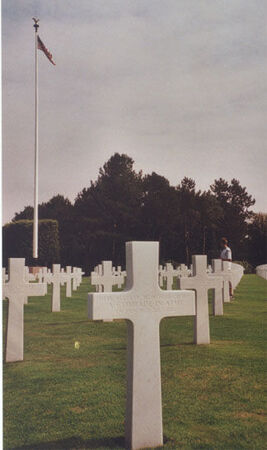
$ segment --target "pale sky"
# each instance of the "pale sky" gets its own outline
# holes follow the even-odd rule
[[[148,173],[154,171],[168,178],[173,185],[177,185],[185,175],[194,178],[199,189],[207,189],[216,178],[238,179],[256,199],[255,211],[267,211],[266,189],[267,95],[267,0],[261,0],[37,0],[2,0],[3,90],[3,222],[9,221],[16,212],[33,203],[34,107],[34,33],[32,16],[40,17],[39,35],[53,56],[57,66],[52,65],[43,53],[39,52],[40,109],[39,126],[40,171],[39,201],[43,202],[60,193],[73,201],[77,193],[97,178],[99,168],[116,152],[129,154],[135,161],[135,169]]]

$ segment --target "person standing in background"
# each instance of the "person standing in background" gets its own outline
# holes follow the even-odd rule
[[[228,245],[228,240],[224,237],[222,238],[221,239],[221,246],[222,250],[220,256],[221,260],[223,261],[227,261],[229,262],[228,266],[228,270],[231,270],[232,254],[232,252],[229,246]],[[229,287],[230,297],[233,298],[232,285],[230,281],[229,283]]]

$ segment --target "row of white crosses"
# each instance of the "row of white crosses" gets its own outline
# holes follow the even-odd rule
[[[174,278],[178,278],[190,276],[191,272],[184,263],[180,265],[175,269],[171,263],[165,263],[167,264],[163,267],[161,264],[159,267],[159,284],[162,288],[164,284],[164,280],[166,280],[166,282],[167,290],[171,290],[174,282]]]
[[[126,290],[122,292],[112,292],[112,284],[106,284],[110,291],[106,293],[89,294],[89,318],[95,320],[102,320],[111,321],[115,319],[126,319],[128,328],[128,344],[126,429],[126,437],[127,445],[134,449],[145,447],[153,447],[162,445],[162,420],[159,325],[162,318],[174,316],[194,316],[195,322],[195,344],[206,344],[210,343],[208,304],[208,289],[214,289],[216,299],[222,303],[223,297],[229,295],[229,280],[227,287],[223,286],[230,274],[228,270],[224,278],[215,271],[224,272],[224,264],[219,260],[220,266],[213,262],[213,275],[207,275],[207,256],[193,256],[193,272],[191,277],[182,277],[177,280],[181,290],[161,290],[158,281],[158,264],[159,244],[155,242],[131,242],[126,244],[126,263],[127,277]],[[9,353],[9,361],[15,361],[23,359],[23,307],[25,296],[32,295],[45,295],[46,283],[30,283],[25,281],[24,260],[11,260],[9,281],[4,285],[5,295],[13,306],[10,316],[13,317],[11,332],[8,321],[8,332],[10,336],[8,341]],[[66,274],[61,272],[59,265],[54,265],[51,280],[55,297],[54,306],[60,309],[60,300],[58,296],[60,285]],[[110,262],[107,274],[114,276]],[[12,266],[16,261],[20,263],[13,270]],[[11,342],[15,335],[16,341]]]
[[[28,296],[44,296],[47,292],[47,283],[52,284],[52,312],[60,312],[60,287],[62,282],[66,283],[66,295],[71,297],[71,279],[73,279],[73,289],[76,290],[81,283],[84,272],[79,268],[73,268],[73,273],[68,265],[65,273],[60,270],[60,264],[54,264],[52,271],[48,272],[47,268],[42,268],[41,273],[38,274],[39,283],[29,281],[33,279],[27,267],[25,265],[25,259],[21,258],[9,258],[9,277],[2,268],[2,273],[3,298],[9,298],[9,303],[6,344],[6,362],[22,361],[24,354],[24,304],[28,304]]]
[[[116,284],[114,285],[117,285],[119,289],[124,285],[126,277],[126,271],[123,271],[121,267],[122,266],[117,266],[117,270],[116,267],[113,267],[112,272],[113,270],[113,275],[115,275]]]
[[[91,274],[91,284],[96,286],[96,292],[112,292],[112,286],[116,285],[120,288],[124,283],[126,275],[126,271],[122,271],[121,266],[118,266],[117,269],[114,267],[112,267],[112,261],[102,261],[102,263],[95,267]]]
[[[88,319],[110,321],[117,319],[126,319],[128,330],[127,357],[127,397],[125,429],[126,445],[133,450],[148,447],[163,446],[161,390],[160,351],[159,325],[162,318],[174,316],[194,316],[194,340],[196,344],[210,344],[208,298],[208,290],[212,289],[214,293],[214,307],[218,313],[222,313],[223,294],[227,298],[226,290],[229,292],[230,273],[221,260],[213,260],[213,274],[207,274],[207,256],[199,255],[193,256],[193,271],[191,277],[178,277],[178,287],[182,290],[163,290],[159,288],[158,278],[161,274],[162,268],[158,270],[159,242],[128,242],[126,246],[126,268],[127,274],[126,289],[122,292],[96,293],[88,295]],[[170,266],[167,271],[172,271]]]
[[[60,311],[60,286],[66,285],[66,297],[72,297],[72,290],[75,292],[80,285],[82,280],[82,275],[85,275],[81,268],[73,267],[73,271],[71,266],[66,266],[66,272],[63,267],[62,269],[59,264],[54,264],[51,270],[44,267],[40,269],[37,275],[39,281],[44,282],[48,284],[52,284],[52,311]]]
[[[66,272],[61,268],[60,264],[53,264],[52,268],[52,272],[44,272],[44,279],[47,283],[52,284],[52,312],[59,312],[61,308],[60,287],[66,285],[66,297],[72,297],[72,290],[76,291],[80,285],[82,280],[82,276],[84,273],[81,268],[74,267],[72,272],[72,266],[66,266]]]

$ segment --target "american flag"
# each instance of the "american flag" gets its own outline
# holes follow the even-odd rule
[[[43,51],[49,60],[53,65],[56,65],[52,58],[52,55],[45,46],[39,36],[38,37],[38,49]]]

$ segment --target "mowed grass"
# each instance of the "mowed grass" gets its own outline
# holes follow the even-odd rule
[[[25,309],[25,325],[24,362],[4,364],[4,449],[119,449],[124,448],[124,423],[126,388],[126,324],[123,320],[110,323],[94,322],[87,320],[87,292],[92,290],[89,279],[85,278],[79,290],[69,299],[64,298],[66,289],[62,288],[61,313],[51,313],[51,296],[31,298]],[[164,319],[161,323],[161,345],[164,445],[164,449],[266,449],[266,424],[264,386],[266,373],[264,332],[266,312],[267,282],[255,275],[245,275],[235,293],[235,300],[230,304],[224,305],[224,317],[210,317],[211,342],[210,346],[196,346],[192,344],[193,334],[193,317]],[[4,301],[4,331],[6,326],[7,301]]]

